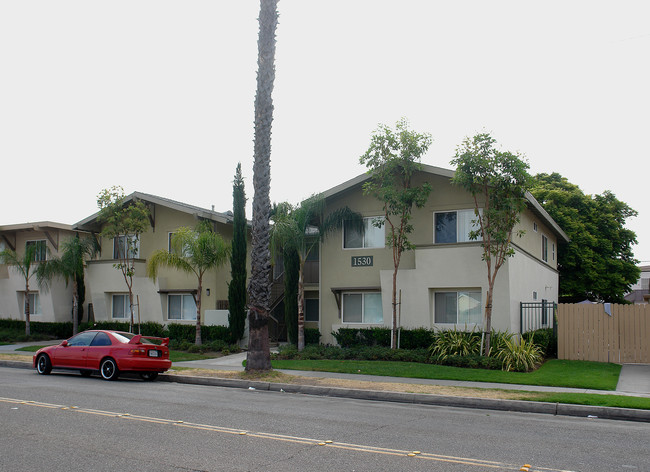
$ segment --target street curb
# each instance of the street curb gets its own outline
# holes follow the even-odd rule
[[[319,396],[412,404],[505,411],[546,414],[557,416],[565,416],[643,422],[650,422],[650,410],[630,409],[624,408],[513,400],[495,399],[383,391],[351,389],[347,388],[301,385],[268,382],[193,376],[160,374],[157,380],[188,384],[268,391]],[[7,367],[27,369],[33,369],[31,361],[0,360],[0,367]]]
[[[338,387],[329,387],[287,384],[235,379],[227,379],[163,374],[157,378],[162,381],[266,391],[377,401],[384,401],[401,403],[468,408],[529,413],[547,414],[557,416],[566,416],[644,422],[650,422],[650,410],[632,409],[623,408],[527,401],[438,395],[383,391],[351,389]]]

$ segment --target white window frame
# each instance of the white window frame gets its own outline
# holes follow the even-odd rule
[[[135,259],[139,258],[140,250],[140,241],[139,237],[135,235],[130,235],[126,236],[122,234],[121,236],[117,236],[113,238],[113,260],[120,260],[119,254],[115,251],[119,248],[119,241],[124,239],[124,243],[126,247],[126,239],[127,237],[136,242],[132,250],[132,252],[129,256],[130,259]]]
[[[362,245],[358,247],[346,247],[346,234],[345,221],[342,233],[342,246],[344,250],[373,249],[381,249],[386,247],[385,225],[384,216],[372,216],[363,218],[366,229],[362,241]],[[369,246],[366,238],[370,228],[374,231],[382,232],[381,245]],[[380,219],[383,223],[380,227],[375,226],[373,222]]]
[[[25,244],[25,248],[32,244],[38,247],[34,254],[34,258],[33,262],[41,262],[47,260],[47,241],[44,239],[40,239],[36,240],[27,240]],[[42,244],[42,251],[38,249],[39,243]]]
[[[363,292],[359,291],[341,292],[341,319],[342,323],[348,325],[355,324],[378,325],[383,325],[383,305],[382,305],[380,314],[380,321],[368,321],[365,316],[366,295],[379,295],[381,301],[381,291],[367,291]],[[346,321],[345,304],[346,296],[353,296],[356,295],[361,295],[361,321]]]
[[[197,311],[196,302],[193,295],[190,293],[169,293],[167,296],[167,319],[177,321],[196,321]],[[179,317],[171,317],[171,301],[172,297],[181,297],[180,300],[181,300]],[[193,309],[190,316],[184,318],[185,310],[184,308],[186,297],[189,297],[192,301],[193,305]]]
[[[40,297],[38,292],[33,292],[29,291],[31,292],[26,293],[24,298],[23,309],[23,315],[25,310],[25,305],[29,299],[29,312],[30,316],[41,315],[42,311],[40,301]]]
[[[473,242],[479,242],[483,240],[480,236],[474,240],[469,239],[469,232],[480,228],[480,225],[478,221],[472,224],[472,220],[478,220],[474,208],[469,209],[465,208],[465,209],[433,211],[433,240],[434,244],[455,244]],[[448,213],[456,213],[456,241],[452,242],[438,242],[436,239],[436,216],[439,214],[445,214]],[[458,238],[461,233],[460,228],[461,217],[460,219],[459,215],[470,215],[469,218],[464,217],[468,227],[468,231],[463,234],[462,238]],[[479,215],[482,215],[482,209],[479,209]]]
[[[125,320],[130,319],[131,314],[131,310],[129,298],[129,293],[117,293],[111,295],[111,318],[118,320]],[[124,316],[115,316],[116,297],[121,297],[122,301],[121,303]]]
[[[463,326],[474,326],[481,325],[483,321],[483,296],[481,288],[470,288],[468,289],[441,289],[433,291],[433,321],[434,325]],[[442,321],[437,321],[436,315],[437,309],[436,295],[443,294],[452,294],[456,293],[456,318],[454,322]],[[480,309],[480,314],[477,315],[477,319],[473,320],[459,320],[459,300],[464,293],[478,299],[478,306]]]

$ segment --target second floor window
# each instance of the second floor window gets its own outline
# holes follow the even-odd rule
[[[26,241],[26,249],[30,247],[34,247],[34,251],[33,262],[46,261],[46,256],[47,248],[45,240],[37,240],[33,241]]]
[[[548,262],[548,238],[544,235],[542,235],[542,251],[541,255],[542,259],[544,262]]]
[[[139,258],[139,240],[136,236],[130,235],[128,236],[118,236],[113,239],[113,259],[122,259],[126,254],[126,252],[128,249],[130,258]]]
[[[346,221],[344,225],[344,248],[348,249],[371,248],[381,248],[385,247],[385,230],[383,225],[380,227],[376,226],[377,222],[383,221],[383,217],[369,217],[364,219],[364,231],[362,235],[360,231],[350,228]]]
[[[473,209],[469,210],[459,210],[444,212],[438,212],[434,213],[434,242],[438,244],[445,243],[455,243],[472,241],[469,237],[470,232],[478,229],[479,227],[475,213]],[[478,242],[482,239],[479,236]]]

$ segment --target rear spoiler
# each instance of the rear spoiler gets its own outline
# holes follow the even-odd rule
[[[170,337],[165,338],[137,335],[135,335],[129,342],[129,344],[140,344],[142,338],[154,341],[158,341],[153,343],[156,344],[160,343],[160,345],[164,346],[168,346]]]

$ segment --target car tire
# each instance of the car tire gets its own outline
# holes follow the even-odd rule
[[[116,380],[119,375],[119,370],[115,361],[111,358],[106,358],[101,362],[100,369],[100,374],[104,380]]]
[[[90,377],[92,373],[92,371],[90,370],[80,370],[80,373],[82,377]]]
[[[153,381],[158,377],[158,373],[156,372],[144,372],[146,373],[141,373],[140,376],[143,380],[148,381]]]
[[[51,373],[52,367],[51,362],[49,358],[46,354],[40,354],[37,360],[36,364],[37,372],[42,375],[47,375]]]

